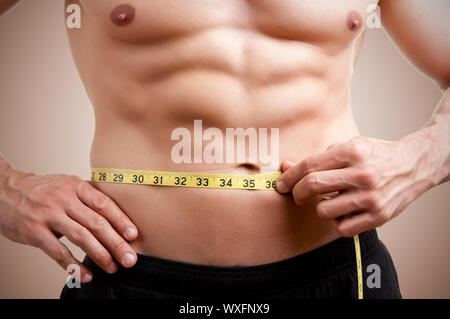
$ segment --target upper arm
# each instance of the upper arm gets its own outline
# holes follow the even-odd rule
[[[4,15],[2,14],[4,13],[18,2],[20,1],[18,0],[0,0],[0,15]]]
[[[381,0],[379,3],[381,10],[381,18],[384,27],[392,39],[416,67],[432,78],[443,88],[448,87],[450,80],[450,1],[446,0]]]

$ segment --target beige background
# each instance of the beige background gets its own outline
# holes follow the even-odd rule
[[[89,179],[89,150],[94,127],[93,112],[72,60],[64,28],[63,1],[47,0],[32,1],[28,0],[21,3],[0,20],[0,150],[17,169],[43,174],[54,173],[76,174],[85,179]],[[365,45],[353,79],[353,109],[362,135],[393,140],[419,129],[430,116],[441,96],[437,86],[414,69],[400,54],[381,29],[373,29],[368,31]],[[402,215],[379,229],[380,237],[387,245],[397,267],[402,294],[408,298],[450,298],[450,236],[448,230],[450,219],[450,182],[433,189],[410,205]],[[0,298],[57,298],[66,277],[63,270],[40,250],[13,243],[0,237]],[[82,252],[78,249],[76,256],[83,257]]]

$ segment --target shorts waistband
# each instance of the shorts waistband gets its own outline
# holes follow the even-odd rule
[[[356,273],[355,247],[353,238],[345,238],[341,237],[329,243],[300,255],[276,262],[259,265],[247,266],[220,266],[196,264],[172,260],[139,254],[136,265],[130,269],[121,268],[113,275],[107,274],[88,257],[85,258],[84,263],[94,274],[94,278],[99,275],[108,280],[132,287],[144,289],[149,287],[170,293],[181,293],[188,291],[192,294],[200,294],[206,290],[232,291],[246,293],[266,291],[288,286],[292,284],[300,284],[319,279],[330,274],[353,267]],[[359,234],[362,259],[366,256],[380,244],[376,229]]]

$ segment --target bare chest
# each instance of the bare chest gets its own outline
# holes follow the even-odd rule
[[[159,39],[182,36],[200,31],[205,29],[224,26],[255,30],[269,36],[313,43],[328,42],[345,44],[353,40],[362,29],[369,14],[369,6],[377,3],[377,0],[229,0],[133,0],[129,1],[117,0],[81,0],[79,1],[67,1],[67,3],[80,3],[88,25],[93,25],[115,38],[130,42],[149,42]]]

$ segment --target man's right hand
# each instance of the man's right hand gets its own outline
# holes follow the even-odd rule
[[[125,267],[131,267],[137,262],[137,255],[127,242],[136,239],[138,232],[136,227],[122,210],[107,196],[95,188],[88,182],[83,180],[76,176],[59,174],[40,176],[30,173],[22,173],[10,167],[7,172],[3,171],[0,177],[0,233],[11,240],[17,242],[40,248],[66,270],[71,263],[79,265],[81,272],[81,282],[89,282],[92,278],[92,273],[74,257],[67,247],[58,239],[64,235],[73,243],[79,247],[104,270],[108,273],[115,273],[118,268],[118,262]]]

